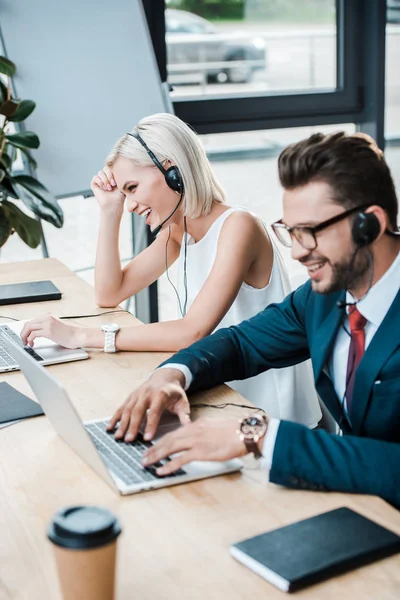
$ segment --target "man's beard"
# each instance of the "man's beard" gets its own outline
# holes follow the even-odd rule
[[[365,283],[371,267],[371,261],[368,247],[358,247],[351,253],[350,258],[334,263],[330,263],[332,271],[331,281],[322,289],[316,284],[317,291],[322,294],[327,294],[343,290],[356,289],[361,285]]]

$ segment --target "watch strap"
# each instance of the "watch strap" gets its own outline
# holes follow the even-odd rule
[[[253,454],[255,459],[259,459],[263,456],[258,447],[258,444],[253,440],[247,439],[243,439],[244,443],[248,452]]]
[[[114,353],[116,352],[116,348],[115,343],[116,332],[106,331],[103,333],[105,334],[104,351],[106,353]]]

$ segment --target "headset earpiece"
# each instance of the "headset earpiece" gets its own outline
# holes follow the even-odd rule
[[[181,177],[178,168],[175,166],[170,166],[166,171],[164,170],[165,181],[170,188],[171,189],[176,192],[181,193],[183,185]]]
[[[379,221],[375,214],[371,212],[368,213],[364,212],[360,212],[355,217],[352,224],[352,237],[355,244],[359,247],[367,246],[373,243],[378,236],[381,229]]]

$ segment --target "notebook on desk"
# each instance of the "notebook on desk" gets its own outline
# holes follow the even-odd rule
[[[35,402],[5,382],[0,382],[0,428],[19,421],[44,414],[39,404]]]
[[[130,494],[192,481],[232,472],[240,469],[243,465],[238,459],[224,462],[193,462],[172,474],[164,477],[157,475],[156,469],[160,464],[145,468],[141,464],[142,454],[154,443],[146,441],[140,436],[132,443],[116,441],[112,432],[105,431],[110,418],[100,419],[83,423],[77,413],[65,389],[53,376],[19,346],[9,338],[5,339],[4,333],[0,329],[0,335],[14,359],[19,362],[21,370],[28,381],[47,417],[58,434],[100,477],[121,494]],[[163,432],[163,426],[157,432],[159,436],[171,430],[171,423],[168,422]],[[175,427],[181,426],[177,417]]]
[[[20,336],[23,326],[26,321],[13,321],[15,322],[0,323],[0,330],[4,335],[6,339],[10,339],[17,344],[33,357],[37,361],[44,365],[48,365],[74,361],[89,358],[88,352],[80,348],[76,349],[68,349],[46,338],[39,337],[35,339],[34,348],[24,346]],[[18,370],[19,365],[13,356],[9,353],[6,345],[0,337],[0,373]]]
[[[282,591],[292,592],[336,575],[391,555],[400,551],[400,536],[399,536],[351,509],[342,507],[253,537],[234,544],[230,549],[232,556]]]
[[[16,304],[23,303],[56,300],[61,299],[61,293],[55,285],[49,280],[44,281],[22,282],[23,283],[6,284],[0,285],[0,305]]]

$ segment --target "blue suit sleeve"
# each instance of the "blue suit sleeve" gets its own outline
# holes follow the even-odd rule
[[[301,425],[281,420],[275,444],[270,475],[270,481],[287,487],[326,491],[334,491],[378,495],[400,509],[400,444],[347,435],[343,437],[322,431],[312,431]]]
[[[238,325],[222,329],[179,352],[162,364],[185,364],[191,371],[193,378],[189,391],[192,392],[213,387],[224,382],[249,378],[269,369],[287,367],[307,360],[310,356],[305,327],[305,309],[311,288],[308,282],[278,304],[272,304],[252,318]]]

